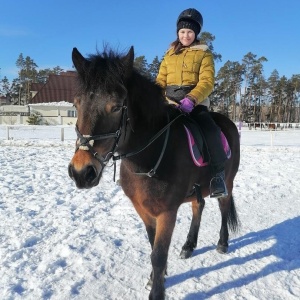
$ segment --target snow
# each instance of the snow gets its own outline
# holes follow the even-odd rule
[[[144,288],[151,270],[150,259],[150,248],[144,227],[130,202],[123,193],[120,187],[113,182],[113,168],[107,168],[99,186],[89,190],[78,190],[67,174],[67,167],[74,151],[75,136],[74,127],[66,128],[65,141],[60,142],[60,128],[20,126],[10,131],[11,140],[5,140],[5,127],[0,125],[0,300],[23,299],[79,300],[106,299],[148,299],[149,291]],[[221,219],[216,199],[207,199],[200,230],[198,245],[192,258],[185,260],[178,258],[187,234],[191,219],[191,204],[184,204],[180,208],[169,254],[166,288],[167,299],[214,299],[260,300],[281,299],[300,299],[300,207],[299,203],[300,187],[300,130],[272,131],[241,129],[241,165],[234,184],[234,197],[242,226],[239,232],[230,236],[229,254],[221,255],[215,251]]]
[[[31,106],[73,106],[73,103],[72,103],[65,101],[61,101],[57,102],[51,102],[37,103],[33,103],[29,105]]]

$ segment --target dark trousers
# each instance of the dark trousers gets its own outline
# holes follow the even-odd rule
[[[202,134],[204,137],[208,150],[210,158],[210,164],[212,168],[212,173],[215,174],[223,170],[224,170],[224,165],[227,158],[223,146],[220,134],[221,134],[221,130],[216,124],[208,111],[207,106],[197,105],[191,113],[191,117],[195,119],[200,126],[202,130]]]

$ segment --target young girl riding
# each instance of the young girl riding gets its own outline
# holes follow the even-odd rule
[[[158,75],[156,79],[157,83],[164,88],[167,100],[174,104],[183,112],[188,114],[193,111],[192,115],[196,117],[197,121],[200,125],[207,145],[210,156],[210,163],[212,174],[212,179],[210,185],[210,197],[218,198],[227,196],[227,190],[225,182],[225,176],[224,165],[227,157],[224,151],[220,133],[220,129],[215,123],[208,110],[210,103],[208,97],[211,93],[213,89],[215,72],[213,56],[206,45],[201,45],[197,38],[203,26],[203,18],[199,11],[193,8],[182,11],[177,20],[177,39],[171,44],[171,48],[167,51],[161,63]]]

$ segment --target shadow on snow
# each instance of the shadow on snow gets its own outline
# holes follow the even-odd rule
[[[242,277],[233,281],[225,282],[217,286],[206,292],[198,292],[187,295],[184,299],[187,300],[198,299],[196,300],[206,299],[214,295],[222,293],[228,290],[241,287],[257,280],[258,279],[280,271],[290,271],[300,268],[300,262],[299,258],[300,250],[300,236],[299,232],[300,224],[300,217],[295,217],[297,218],[290,219],[266,229],[256,232],[252,232],[236,239],[231,240],[229,248],[231,252],[242,249],[244,247],[249,247],[253,244],[257,244],[269,240],[273,240],[276,242],[270,248],[260,251],[254,253],[244,257],[236,257],[210,267],[199,268],[185,273],[168,277],[166,283],[166,288],[173,286],[191,278],[200,278],[204,275],[228,267],[238,265],[243,265],[252,261],[258,260],[266,257],[275,256],[278,260],[267,265],[259,271]],[[215,251],[215,247],[209,246],[195,252],[195,256],[212,250]]]

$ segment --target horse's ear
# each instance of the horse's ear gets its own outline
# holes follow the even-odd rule
[[[123,57],[123,61],[125,69],[125,76],[126,78],[130,77],[133,68],[134,58],[134,48],[135,47],[131,46],[127,54]]]
[[[134,57],[134,48],[135,47],[131,46],[128,52],[124,58],[125,59],[123,59],[126,65],[133,65]]]
[[[84,75],[88,65],[88,62],[81,54],[77,49],[78,48],[73,48],[72,55],[72,60],[74,65],[76,69],[80,75]]]

